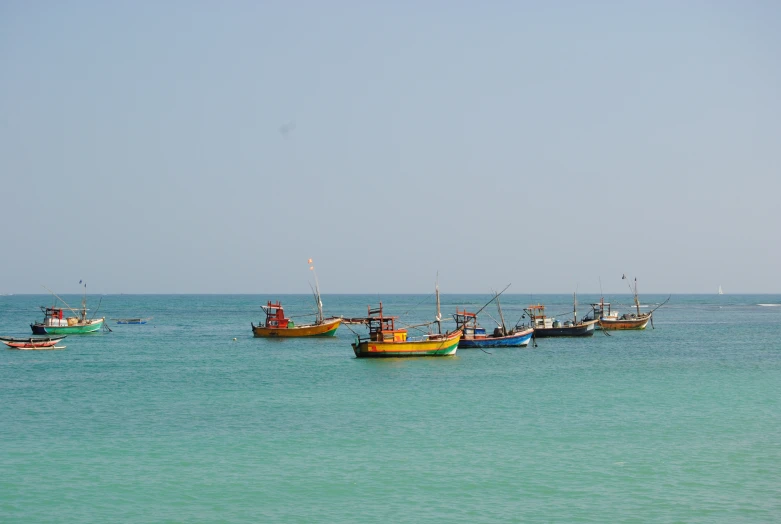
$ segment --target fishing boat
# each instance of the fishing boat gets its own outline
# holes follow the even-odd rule
[[[594,334],[595,326],[598,322],[597,320],[585,320],[578,321],[577,316],[577,299],[575,294],[573,294],[573,320],[569,320],[562,322],[552,317],[547,317],[545,313],[545,306],[540,304],[532,305],[525,309],[534,330],[534,336],[539,338],[556,337],[568,337],[591,336]]]
[[[508,330],[506,327],[503,314],[499,300],[499,297],[509,286],[497,294],[488,302],[475,312],[470,312],[456,308],[456,312],[453,316],[457,328],[463,330],[463,334],[458,346],[460,348],[520,347],[528,346],[533,334],[533,329],[529,327],[516,326]],[[478,323],[477,316],[482,311],[494,300],[496,300],[501,323],[490,334]]]
[[[402,328],[396,329],[395,322],[398,317],[390,316],[384,316],[382,301],[377,308],[368,307],[367,323],[369,331],[368,336],[358,336],[352,347],[357,358],[419,357],[424,356],[451,356],[456,354],[462,333],[460,329],[447,333],[441,333],[429,334],[417,339],[408,338],[406,329]]]
[[[545,313],[545,306],[540,304],[527,306],[526,310],[533,327],[535,337],[541,338],[558,337],[593,336],[597,320],[565,321],[563,322],[552,317],[547,317]]]
[[[618,320],[618,313],[611,310],[611,304],[608,302],[604,302],[604,298],[599,302],[590,304],[591,312],[584,317],[583,321],[595,321],[595,330],[602,330],[598,319],[603,318],[609,320]]]
[[[456,308],[456,313],[453,315],[457,328],[463,328],[463,335],[457,347],[462,348],[516,347],[523,347],[528,345],[533,335],[533,328],[524,328],[507,330],[502,328],[502,326],[497,326],[490,335],[487,333],[485,328],[481,327],[477,321],[477,314]]]
[[[251,324],[254,337],[263,338],[270,338],[321,337],[334,336],[342,321],[341,317],[324,318],[323,307],[317,277],[315,272],[315,285],[312,289],[317,309],[315,323],[296,325],[294,321],[286,317],[280,301],[274,302],[268,301],[266,306],[261,306],[266,315],[265,322],[258,325]],[[309,260],[310,268],[314,273],[314,266],[311,257]]]
[[[110,319],[119,324],[134,324],[141,325],[146,324],[154,317],[150,317],[146,318],[120,318]]]
[[[606,304],[601,300],[599,306],[600,315],[597,318],[600,328],[604,330],[644,330],[650,321],[653,327],[653,311],[641,313],[637,289],[637,280],[635,277],[634,282],[634,288],[630,285],[630,289],[632,292],[636,309],[636,313],[628,313],[618,316],[618,312],[612,312],[610,309],[610,303]],[[621,279],[628,280],[624,274]],[[668,301],[666,301],[655,309],[656,309]],[[607,306],[607,314],[604,313]],[[595,309],[595,315],[597,314]]]
[[[294,321],[285,316],[283,307],[279,301],[275,302],[268,301],[267,306],[261,306],[266,315],[265,323],[261,323],[257,326],[251,323],[254,336],[261,338],[280,337],[315,337],[334,336],[342,320],[341,318],[322,318],[322,311],[321,306],[318,312],[318,317],[315,323],[309,324],[296,325]]]
[[[33,334],[43,335],[46,334],[56,335],[83,334],[96,332],[104,327],[105,318],[87,318],[86,291],[86,284],[85,284],[81,307],[77,310],[71,307],[60,297],[49,290],[55,298],[60,300],[64,305],[64,307],[53,305],[52,307],[40,306],[41,311],[45,314],[42,322],[32,323],[30,324]],[[65,317],[64,313],[67,308],[74,316]]]
[[[5,337],[0,337],[0,340],[11,349],[27,350],[44,349],[64,349],[66,346],[57,346],[58,343],[68,335],[60,335],[62,336],[48,337],[29,337],[25,338]]]

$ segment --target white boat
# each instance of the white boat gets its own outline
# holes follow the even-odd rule
[[[720,284],[718,287],[718,295],[722,295],[724,294],[722,288]]]

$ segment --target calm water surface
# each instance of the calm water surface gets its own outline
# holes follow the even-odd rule
[[[673,296],[669,304],[655,313],[655,329],[581,339],[546,339],[527,349],[460,350],[451,358],[356,360],[349,343],[355,336],[343,326],[332,340],[268,340],[251,338],[250,321],[258,322],[264,300],[281,298],[289,315],[311,312],[311,296],[130,296],[104,296],[99,314],[109,317],[153,316],[150,325],[111,325],[112,333],[68,337],[61,351],[0,351],[0,522],[212,521],[241,522],[492,522],[534,521],[779,522],[781,515],[781,305],[781,296]],[[1,296],[0,334],[27,336],[30,322],[42,317],[36,306],[52,302],[45,296]],[[423,295],[382,296],[386,311],[410,323],[433,318],[433,297]],[[377,296],[324,296],[326,313],[361,316]],[[477,310],[488,298],[474,295],[443,295],[444,314],[461,305]],[[514,323],[531,297],[511,294],[501,300],[507,322]],[[570,311],[570,296],[544,295],[532,299],[548,305],[548,314]],[[643,304],[658,304],[667,297],[643,296]],[[483,326],[493,328],[491,317],[482,317]],[[580,296],[583,305],[598,297]],[[627,295],[611,301],[630,303]],[[498,320],[494,306],[485,310]]]

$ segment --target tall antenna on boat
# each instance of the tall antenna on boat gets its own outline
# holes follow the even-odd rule
[[[313,272],[315,279],[315,299],[318,312],[317,315],[317,322],[318,324],[323,322],[323,311],[321,298],[319,288],[319,283],[316,272],[314,269],[313,260],[314,259],[310,258],[308,260],[310,267],[309,269]]]

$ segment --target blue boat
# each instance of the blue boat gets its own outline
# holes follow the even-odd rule
[[[152,317],[147,318],[128,318],[112,319],[118,324],[146,324]]]
[[[508,330],[502,326],[497,326],[494,330],[492,334],[488,334],[484,328],[478,325],[477,320],[477,314],[456,308],[456,312],[453,316],[456,322],[457,328],[463,328],[463,334],[458,346],[460,348],[481,348],[504,347],[524,347],[528,345],[535,331],[530,327],[515,328]]]

